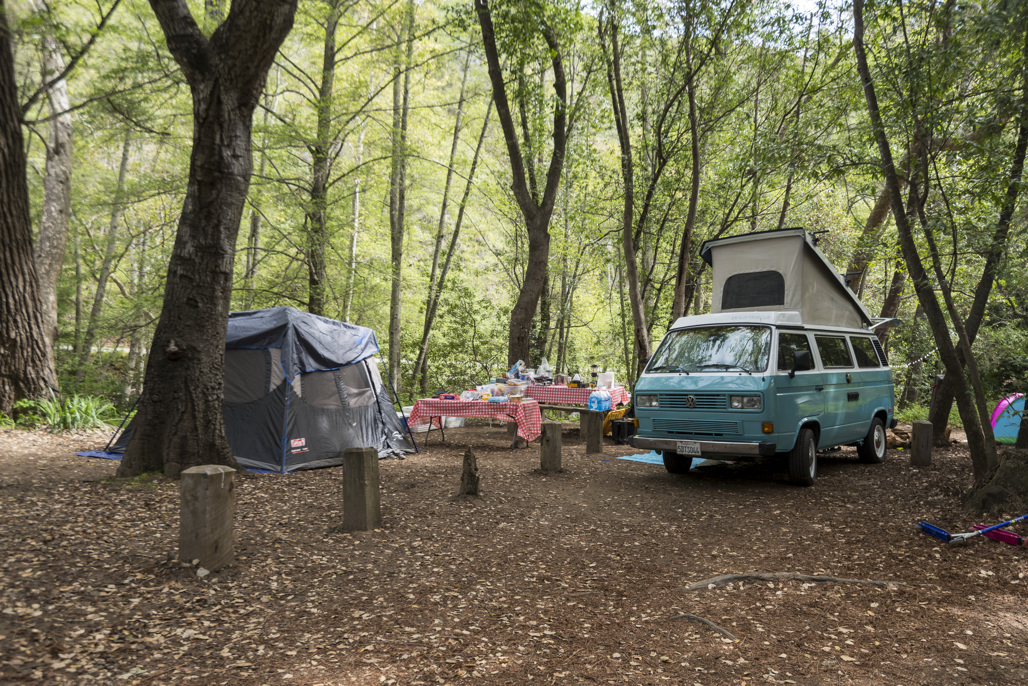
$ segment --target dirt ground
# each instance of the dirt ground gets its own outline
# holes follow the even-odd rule
[[[527,684],[1028,684],[1028,551],[979,537],[960,547],[948,546],[914,528],[923,519],[956,533],[982,521],[960,510],[958,494],[969,485],[970,463],[963,444],[935,452],[932,468],[912,470],[906,452],[891,450],[885,465],[860,465],[851,448],[822,459],[814,488],[792,487],[782,472],[765,465],[723,465],[673,477],[660,466],[615,459],[637,451],[605,441],[602,455],[586,455],[575,424],[564,424],[563,473],[541,474],[538,444],[511,451],[505,429],[482,424],[447,431],[444,445],[435,433],[421,454],[380,462],[383,526],[372,533],[342,533],[342,468],[237,477],[236,564],[212,574],[177,560],[178,484],[161,479],[113,480],[116,462],[74,456],[74,451],[101,448],[107,437],[0,431],[0,683],[85,684]],[[470,444],[478,455],[481,497],[457,498],[463,450]],[[699,584],[720,575],[777,573],[837,577],[838,581],[780,578]]]

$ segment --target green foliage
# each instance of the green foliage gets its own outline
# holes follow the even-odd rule
[[[904,408],[897,409],[895,413],[896,418],[900,424],[911,424],[915,421],[928,421],[929,417],[929,405],[912,404]],[[948,424],[953,427],[962,428],[963,425],[955,404],[951,410],[948,419]]]
[[[116,418],[116,408],[102,397],[73,395],[59,399],[19,400],[14,407],[14,414],[18,426],[25,428],[34,428],[45,425],[51,433],[74,430],[98,428],[109,428],[109,421]]]
[[[6,414],[0,410],[0,429],[7,429],[14,428],[16,425],[13,419]]]

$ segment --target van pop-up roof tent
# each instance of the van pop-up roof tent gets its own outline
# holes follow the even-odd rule
[[[844,279],[816,246],[811,236],[803,228],[788,228],[704,241],[700,251],[701,257],[711,266],[713,275],[713,294],[712,313],[758,311],[798,311],[804,323],[852,328],[863,328],[872,325],[873,319],[854,293],[846,285]]]
[[[374,447],[383,458],[413,451],[384,386],[374,356],[380,350],[374,330],[322,317],[287,307],[230,313],[226,335],[223,408],[227,439],[239,464],[245,468],[286,473],[296,470],[342,464],[344,449],[354,447]],[[124,453],[132,428],[132,422],[108,449],[112,453]]]

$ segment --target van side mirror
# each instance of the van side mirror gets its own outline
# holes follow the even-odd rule
[[[806,350],[795,350],[793,353],[793,365],[789,373],[790,378],[794,378],[796,371],[806,371],[812,369],[812,363],[810,351]]]

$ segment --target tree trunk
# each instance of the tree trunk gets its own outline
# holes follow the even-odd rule
[[[467,178],[463,195],[461,200],[443,265],[437,279],[433,281],[435,288],[431,290],[426,308],[425,324],[419,349],[419,355],[412,378],[420,380],[422,392],[427,392],[426,377],[424,371],[429,339],[451,262],[455,254],[469,197],[472,189],[477,168],[487,131],[493,103],[490,99]]]
[[[543,286],[549,255],[549,225],[563,166],[567,142],[567,104],[566,81],[560,47],[555,33],[542,16],[538,17],[541,32],[549,48],[549,55],[554,73],[554,86],[555,93],[552,134],[553,147],[544,190],[538,202],[526,183],[526,169],[510,108],[498,54],[490,7],[487,0],[477,0],[475,7],[481,29],[492,90],[511,165],[513,194],[523,215],[528,236],[528,253],[525,274],[518,297],[511,311],[508,335],[508,366],[520,359],[530,361],[531,324]],[[527,149],[532,150],[530,142],[526,140]]]
[[[923,307],[948,375],[956,377],[959,410],[965,427],[976,485],[980,486],[997,463],[994,441],[987,441],[975,404],[969,394],[963,368],[951,339],[945,315],[936,298],[932,283],[922,263],[912,232],[906,209],[900,197],[900,185],[881,115],[863,44],[863,0],[854,0],[854,44],[858,70],[868,107],[869,116],[879,149],[886,184],[891,197],[892,212],[896,223],[903,254],[919,300]],[[954,322],[960,336],[959,322]],[[961,343],[966,346],[966,339]]]
[[[390,227],[392,268],[391,277],[389,331],[389,374],[398,393],[403,387],[400,365],[402,355],[402,277],[403,243],[405,227],[406,161],[406,151],[410,89],[410,76],[413,60],[414,26],[414,0],[408,0],[404,24],[397,45],[396,61],[394,67],[393,98],[392,169],[390,184]],[[406,46],[405,54],[398,51],[401,44]]]
[[[117,184],[114,195],[101,266],[93,301],[81,349],[79,353],[76,379],[80,384],[86,375],[86,370],[96,338],[96,334],[104,302],[107,284],[110,278],[115,255],[117,251],[118,233],[123,211],[122,202],[131,147],[131,129],[126,129]]]
[[[222,464],[237,467],[225,435],[222,409],[225,338],[231,299],[234,250],[252,171],[252,116],[276,52],[292,26],[297,0],[233,0],[226,20],[208,38],[199,30],[184,0],[150,0],[168,42],[168,47],[190,85],[193,102],[194,128],[189,181],[167,275],[163,305],[146,365],[146,375],[132,436],[117,474],[124,477],[157,470],[177,479],[182,469],[203,464]]]
[[[622,247],[625,263],[624,275],[627,287],[629,304],[632,316],[632,357],[639,366],[626,368],[633,380],[641,372],[652,353],[652,345],[650,337],[645,304],[640,283],[637,255],[642,226],[637,231],[634,220],[635,189],[634,167],[630,129],[630,122],[624,95],[621,71],[621,59],[618,24],[612,15],[606,25],[602,14],[598,23],[600,41],[606,60],[608,87],[621,154],[621,169],[624,194],[621,228]],[[610,36],[609,47],[605,37],[608,31]]]
[[[38,291],[38,282],[33,251],[32,230],[26,177],[27,173],[12,49],[4,2],[0,0],[0,323],[0,411],[8,415],[17,399],[45,397],[51,389],[58,389],[52,347],[47,345]]]
[[[1017,206],[1026,154],[1028,150],[1028,29],[1026,29],[1022,60],[1022,83],[1018,133],[1008,175],[1008,184],[1004,203],[999,214],[996,227],[988,250],[982,276],[976,288],[973,302],[967,317],[966,325],[969,341],[973,343],[981,326],[990,295],[1001,263],[1007,252],[1007,243],[1011,221]],[[954,396],[954,385],[947,374],[938,390],[937,401],[929,420],[933,423],[933,439],[936,444],[947,444],[945,429]]]
[[[256,282],[260,260],[261,236],[263,225],[263,204],[259,193],[251,193],[250,200],[250,218],[245,257],[244,283],[243,287],[244,291],[243,299],[247,310],[254,308]],[[267,136],[265,134],[259,157],[258,178],[264,178],[268,162],[268,157],[266,151]],[[264,100],[263,125],[267,128],[274,105],[274,99],[270,93],[265,92]]]
[[[331,150],[334,140],[332,133],[333,106],[336,60],[336,30],[342,14],[341,3],[338,1],[331,5],[325,24],[321,81],[316,108],[317,112],[316,141],[309,147],[312,157],[312,176],[309,203],[306,215],[308,271],[308,312],[325,317],[327,271],[325,257],[329,242],[327,213],[328,201],[328,184],[331,167]]]
[[[71,209],[71,181],[73,162],[72,120],[67,85],[65,79],[51,80],[64,71],[66,66],[58,43],[51,30],[45,30],[42,39],[43,65],[43,79],[48,101],[50,116],[43,191],[44,195],[39,233],[35,248],[35,258],[43,323],[42,332],[51,348],[55,346],[58,333],[57,285],[64,259]]]

